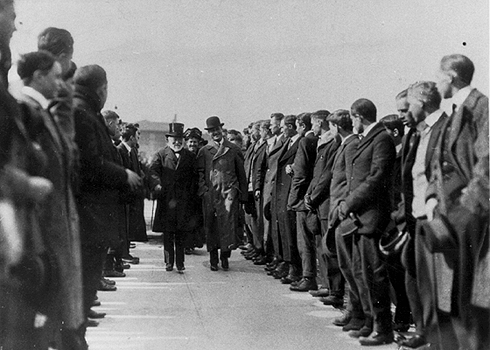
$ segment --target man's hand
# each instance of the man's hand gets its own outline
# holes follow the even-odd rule
[[[140,177],[134,172],[128,169],[125,169],[126,172],[128,176],[127,182],[132,190],[134,191],[135,190],[139,187],[142,186],[142,181]]]
[[[304,204],[307,209],[311,212],[315,212],[313,211],[315,210],[311,204],[311,199],[310,195],[305,195],[304,200]]]
[[[434,216],[435,208],[436,208],[438,204],[438,200],[435,198],[431,198],[426,202],[425,206],[425,210],[427,218],[427,219],[429,222],[433,220]]]
[[[292,177],[294,174],[293,166],[291,164],[287,164],[289,165],[286,165],[285,170],[286,174]]]
[[[256,200],[258,201],[259,200],[261,196],[261,192],[260,190],[256,190],[254,194],[255,201]]]
[[[342,220],[346,219],[349,213],[348,214],[348,210],[345,201],[341,201],[338,206],[337,208],[338,214],[339,219]]]

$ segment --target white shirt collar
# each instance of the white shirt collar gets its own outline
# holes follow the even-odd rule
[[[128,152],[129,154],[131,151],[131,147],[124,141],[122,141],[123,146],[124,145]]]
[[[293,136],[292,136],[290,140],[292,141],[290,143],[292,144],[301,137],[299,136],[301,135],[297,134]]]
[[[460,106],[462,105],[469,95],[473,89],[470,85],[467,86],[459,90],[452,98],[452,104],[455,104],[456,106],[456,110],[459,110]]]
[[[341,140],[341,144],[344,144],[346,141],[347,140],[351,137],[356,137],[358,136],[354,134],[350,134],[345,137],[345,138],[341,136],[342,142]]]
[[[373,123],[367,126],[362,133],[363,136],[366,137],[371,129],[373,129],[376,124],[377,126],[377,122],[376,122],[374,123]]]
[[[443,110],[439,109],[438,109],[425,118],[426,119],[418,124],[417,123],[416,129],[420,132],[424,131],[427,127],[432,128],[433,125],[437,122],[444,112]]]
[[[46,99],[41,93],[29,86],[25,86],[21,89],[22,93],[30,97],[40,104],[43,109],[47,110],[49,106],[49,100]]]

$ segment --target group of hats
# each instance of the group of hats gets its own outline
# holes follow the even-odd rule
[[[198,128],[194,128],[188,129],[184,132],[184,124],[182,123],[175,122],[169,124],[169,130],[166,134],[167,137],[177,137],[189,139],[194,138],[202,139],[202,132]],[[217,116],[210,116],[206,121],[206,126],[205,130],[209,130],[221,127],[224,125]]]

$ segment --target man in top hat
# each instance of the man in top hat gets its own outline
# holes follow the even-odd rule
[[[222,126],[224,125],[217,116],[211,116],[206,121],[206,128],[212,139],[210,143],[200,149],[197,158],[199,181],[198,194],[203,197],[204,219],[204,224],[207,242],[207,248],[210,254],[211,271],[218,271],[218,256],[221,261],[221,267],[227,271],[229,267],[228,259],[231,255],[231,250],[237,246],[243,233],[239,218],[240,202],[245,202],[247,195],[247,181],[244,166],[244,158],[240,148],[223,137]],[[220,248],[221,256],[217,255]]]
[[[169,131],[166,135],[167,141],[167,146],[157,152],[150,166],[151,186],[157,199],[157,206],[153,228],[153,232],[163,232],[164,254],[167,271],[172,271],[175,261],[178,273],[184,273],[184,242],[187,234],[191,232],[198,222],[189,219],[194,216],[194,203],[197,180],[196,163],[195,155],[190,151],[184,148],[184,123],[170,123]]]

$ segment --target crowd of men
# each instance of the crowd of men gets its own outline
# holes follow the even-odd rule
[[[206,243],[211,271],[229,270],[231,251],[240,247],[245,258],[264,268],[268,275],[289,286],[291,291],[307,292],[344,312],[334,323],[365,346],[396,342],[406,349],[429,345],[439,349],[490,349],[489,156],[488,98],[470,86],[475,69],[470,59],[458,54],[442,57],[436,81],[418,81],[393,98],[398,113],[379,118],[374,103],[361,97],[347,109],[288,115],[273,113],[270,118],[252,123],[244,133],[226,129],[218,116],[206,118],[207,142],[198,128],[185,129],[183,123],[170,123],[166,146],[157,152],[148,166],[138,159],[139,130],[136,124],[122,124],[116,111],[103,110],[108,95],[108,80],[105,70],[96,64],[77,68],[72,61],[74,41],[68,30],[48,28],[38,35],[38,51],[23,54],[16,67],[24,86],[16,99],[9,93],[7,75],[11,65],[10,39],[15,28],[13,0],[0,0],[1,149],[0,156],[0,349],[87,349],[85,331],[101,314],[90,309],[97,304],[97,290],[116,290],[115,282],[106,277],[124,277],[124,270],[140,261],[129,253],[134,241],[147,241],[143,211],[144,197],[158,201],[152,230],[163,234],[166,271],[185,272],[185,254]],[[441,99],[451,99],[453,112],[446,114],[440,109]],[[415,333],[406,332],[415,323]]]

